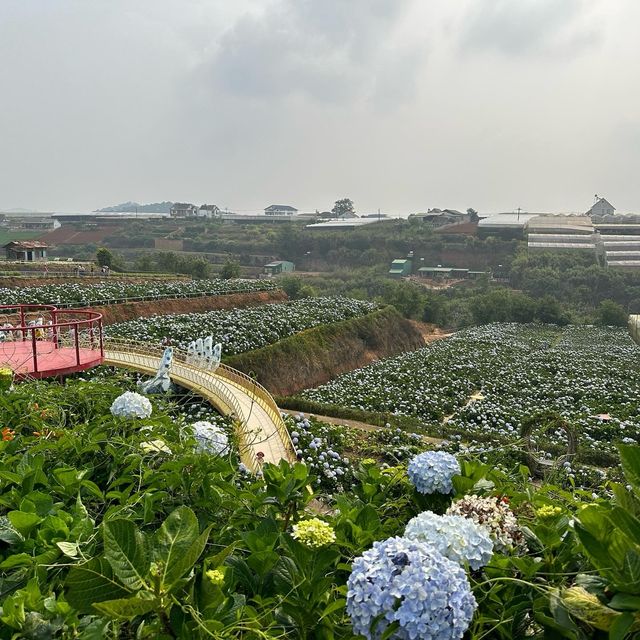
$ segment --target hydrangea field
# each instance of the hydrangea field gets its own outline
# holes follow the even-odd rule
[[[501,471],[476,459],[473,454],[426,450],[419,436],[386,429],[377,433],[355,434],[299,414],[286,420],[304,460],[296,464],[265,465],[256,476],[238,464],[231,425],[191,394],[141,397],[135,393],[135,376],[100,368],[61,383],[24,383],[0,392],[0,639],[52,639],[275,639],[290,638],[470,640],[630,638],[640,629],[637,522],[640,500],[640,447],[621,445],[620,453],[626,477],[622,484],[609,483],[595,493],[548,484],[532,485],[524,468]]]
[[[248,308],[209,312],[153,316],[111,325],[104,331],[108,336],[159,343],[166,336],[179,348],[186,349],[191,341],[200,336],[213,335],[214,343],[222,342],[223,354],[230,355],[260,348],[307,329],[364,315],[379,307],[375,303],[345,298],[311,298],[292,302],[271,304]]]
[[[139,282],[135,283],[119,280],[113,280],[90,283],[66,283],[14,288],[0,288],[0,304],[45,304],[86,306],[91,304],[102,305],[127,300],[149,300],[167,298],[194,297],[198,296],[272,290],[277,288],[276,282],[266,280],[229,279],[158,281]]]
[[[441,435],[451,441],[462,441],[468,446],[492,446],[520,440],[523,427],[545,414],[565,423],[578,435],[580,459],[607,466],[617,463],[615,442],[634,444],[640,442],[640,351],[623,329],[582,326],[565,327],[501,324],[495,324],[465,330],[420,350],[382,361],[344,375],[320,387],[302,392],[301,397],[325,404],[416,418],[416,430],[421,426],[433,435]],[[548,456],[557,453],[567,442],[566,432],[556,427],[545,434],[533,432],[532,441]]]

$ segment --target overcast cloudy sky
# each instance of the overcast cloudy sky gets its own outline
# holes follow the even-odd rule
[[[337,197],[352,197],[359,212],[376,211],[405,214],[435,206],[486,211],[579,211],[588,209],[595,193],[604,195],[621,211],[640,211],[640,53],[639,0],[0,0],[0,208],[33,207],[42,210],[85,210],[125,201],[182,200],[213,203],[236,210],[258,210],[272,203],[292,204],[302,210],[327,209]]]

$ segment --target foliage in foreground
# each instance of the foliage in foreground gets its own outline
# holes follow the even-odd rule
[[[427,510],[440,514],[465,495],[492,496],[511,507],[527,544],[495,553],[486,566],[472,570],[463,565],[456,585],[467,580],[478,606],[465,638],[625,638],[637,630],[640,592],[640,451],[635,447],[620,447],[628,485],[603,486],[603,499],[582,491],[568,492],[554,485],[531,486],[526,467],[507,474],[473,460],[458,457],[459,468],[438,469],[450,477],[454,494],[419,494],[409,481],[404,464],[383,468],[373,459],[354,465],[347,490],[328,498],[320,516],[311,488],[324,464],[319,457],[308,464],[265,465],[263,477],[249,476],[234,458],[195,453],[197,444],[165,402],[154,399],[154,414],[144,419],[116,418],[108,409],[122,389],[104,379],[100,384],[80,381],[60,385],[24,385],[0,396],[0,406],[6,430],[0,445],[0,638],[354,638],[346,607],[352,563],[378,542],[404,535],[409,520]],[[386,637],[405,637],[392,624]],[[161,439],[165,447],[143,446]],[[395,563],[400,569],[407,564],[401,555]]]

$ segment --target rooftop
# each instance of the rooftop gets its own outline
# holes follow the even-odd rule
[[[11,241],[3,246],[3,248],[9,248],[9,247],[21,249],[32,249],[47,248],[50,246],[45,242],[25,240],[23,241]]]

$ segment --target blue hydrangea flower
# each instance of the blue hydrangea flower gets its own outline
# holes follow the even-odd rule
[[[493,544],[489,532],[482,526],[467,518],[457,515],[438,515],[430,511],[425,511],[410,520],[405,529],[404,534],[406,538],[423,542],[447,558],[459,564],[467,563],[474,570],[483,567],[490,561],[493,554]]]
[[[118,417],[131,418],[146,418],[150,416],[152,412],[152,405],[148,398],[137,393],[127,391],[116,398],[113,402],[110,408],[111,414]]]
[[[461,470],[457,459],[452,455],[442,451],[428,451],[417,455],[410,460],[407,471],[409,479],[418,492],[425,494],[441,493],[448,494],[453,491],[452,480],[454,475],[460,474]]]
[[[399,626],[390,638],[402,640],[460,640],[468,627],[477,606],[464,570],[457,564],[444,557],[425,544],[417,541],[397,537],[374,543],[373,547],[355,560],[347,584],[348,589],[346,610],[351,619],[354,633],[364,636],[369,640],[378,640],[390,624],[397,621]],[[372,621],[380,616],[372,631]]]

